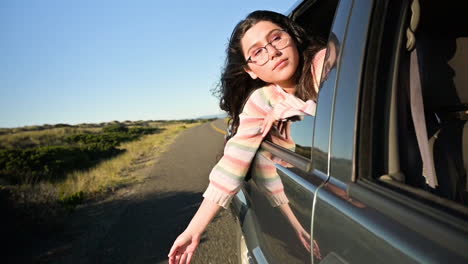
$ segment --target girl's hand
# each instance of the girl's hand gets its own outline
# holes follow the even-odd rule
[[[314,241],[313,239],[313,255],[316,259],[321,260],[322,258],[318,244],[315,239]]]
[[[195,234],[191,234],[187,232],[184,232],[178,236],[170,250],[168,257],[169,257],[169,264],[189,264],[196,249],[199,244],[200,240],[200,235]]]
[[[309,233],[302,228],[302,226],[298,228],[296,228],[296,234],[299,239],[305,248],[308,252],[311,252],[311,237]],[[321,260],[322,258],[318,244],[314,239],[313,242],[313,255],[316,259]]]
[[[260,132],[262,133],[262,138],[263,138],[267,135],[271,128],[273,124],[276,120],[273,114],[273,111],[269,111],[263,122],[262,127]]]
[[[310,234],[301,227],[302,228],[300,228],[296,230],[296,234],[298,238],[301,242],[302,244],[309,253],[311,250],[311,238]]]

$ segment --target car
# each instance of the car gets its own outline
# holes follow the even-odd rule
[[[310,33],[327,40],[327,54],[324,64],[326,75],[322,77],[315,116],[307,116],[301,121],[293,122],[291,135],[296,144],[294,152],[268,141],[261,143],[261,149],[282,160],[274,165],[284,187],[293,216],[310,234],[309,249],[291,225],[291,217],[287,217],[276,207],[272,207],[252,176],[234,198],[230,208],[237,220],[237,247],[239,263],[468,263],[468,184],[466,170],[468,163],[468,28],[465,1],[349,0],[306,0],[297,2],[287,14]]]

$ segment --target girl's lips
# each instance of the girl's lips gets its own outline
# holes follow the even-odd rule
[[[274,65],[273,70],[277,69],[278,68],[280,69],[287,65],[287,63],[288,59],[283,59],[281,60],[275,64],[275,67]]]

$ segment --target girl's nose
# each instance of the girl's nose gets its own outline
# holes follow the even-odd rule
[[[281,51],[277,49],[277,48],[270,44],[266,46],[268,53],[268,54],[270,58],[269,58],[270,60],[277,56],[280,56],[282,54]]]

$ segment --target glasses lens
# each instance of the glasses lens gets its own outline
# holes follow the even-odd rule
[[[256,64],[261,65],[265,64],[268,60],[268,53],[265,47],[258,49],[254,51],[254,52],[251,56],[252,62],[254,62]]]
[[[274,37],[272,43],[273,46],[278,49],[282,49],[286,47],[288,45],[290,37],[289,36],[286,32],[282,31],[279,31]]]

